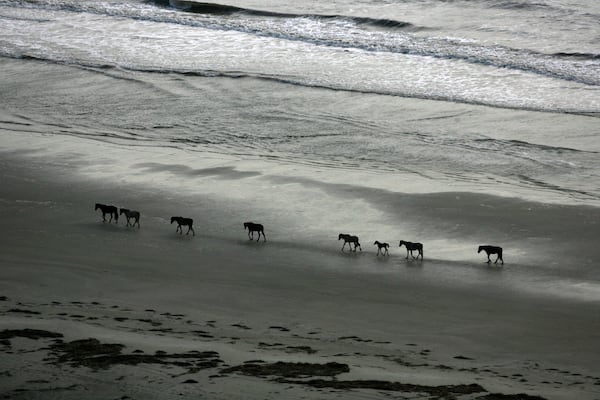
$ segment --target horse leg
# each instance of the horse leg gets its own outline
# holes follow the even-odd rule
[[[258,235],[257,240],[257,242],[260,241],[261,233],[260,231],[257,231]]]
[[[488,258],[487,263],[489,264],[491,261],[490,257],[490,253],[487,253]]]
[[[261,231],[263,236],[263,241],[266,242],[266,236],[264,232],[264,231],[265,230]]]
[[[345,244],[348,242],[344,241],[343,246],[341,250],[343,253],[345,246]]]
[[[190,225],[188,230],[188,234],[191,229],[192,232],[194,237],[195,235],[195,231],[192,226],[193,225]]]

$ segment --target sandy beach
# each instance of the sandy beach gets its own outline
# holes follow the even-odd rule
[[[404,260],[405,252],[392,242],[391,257],[377,257],[370,235],[362,240],[363,252],[341,252],[335,227],[329,236],[294,241],[301,220],[291,225],[289,214],[270,215],[266,242],[249,242],[241,224],[251,215],[266,218],[268,207],[235,200],[233,205],[212,194],[189,196],[131,182],[87,179],[59,159],[4,148],[0,164],[2,237],[0,244],[0,345],[3,361],[0,370],[1,399],[89,398],[93,399],[258,398],[565,399],[598,399],[600,395],[599,356],[595,350],[600,334],[599,302],[592,296],[555,296],[556,288],[516,289],[511,275],[529,265],[516,262],[518,249],[507,255],[505,267],[485,264],[472,245],[464,260],[452,260],[453,251],[437,253],[426,248],[424,262]],[[524,239],[515,235],[523,225],[531,228],[522,235],[555,238],[539,242],[528,257],[541,256],[559,263],[597,263],[598,210],[454,193],[404,196],[375,192],[364,193],[341,185],[319,189],[350,202],[349,193],[372,204],[389,204],[386,215],[398,213],[434,223],[423,224],[422,235],[437,228],[440,236],[452,234],[464,242],[510,228],[514,243]],[[126,227],[124,221],[104,223],[93,205],[100,201],[143,210],[140,229]],[[170,215],[194,215],[196,237],[176,234]],[[221,173],[232,187],[257,177],[225,168],[208,171],[197,179]],[[473,204],[483,204],[481,213],[458,214],[450,207],[458,197]],[[451,231],[452,215],[468,227]],[[569,254],[554,246],[553,241],[568,244]],[[295,183],[311,190],[309,181]],[[550,224],[548,214],[560,219]]]
[[[183,0],[0,0],[0,400],[347,399],[466,400],[600,400],[600,124],[599,2],[575,0],[401,0],[294,0],[229,0],[218,4]],[[127,226],[125,218],[103,221],[97,202],[141,212],[140,226]],[[496,263],[477,251],[480,245],[502,246],[504,263]],[[178,233],[171,217],[193,218],[195,234]],[[263,224],[266,240],[250,240],[244,222]],[[423,258],[410,258],[401,241],[423,243]],[[361,245],[357,252],[344,247],[339,234],[356,235]],[[378,255],[375,241],[389,243],[389,255]]]

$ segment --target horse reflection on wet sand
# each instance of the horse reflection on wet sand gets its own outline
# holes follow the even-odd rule
[[[182,233],[182,226],[188,226],[188,230],[186,234],[187,236],[191,230],[193,234],[193,236],[195,236],[195,232],[193,228],[193,219],[189,218],[185,218],[180,216],[174,216],[172,217],[171,218],[171,225],[173,222],[177,222],[178,226],[177,225],[176,232]]]
[[[362,252],[362,249],[359,242],[359,238],[356,236],[348,234],[344,234],[340,233],[338,237],[338,241],[343,239],[345,241],[341,250],[344,251],[345,244],[349,244],[350,250],[356,252],[356,248],[359,247]],[[352,244],[354,244],[354,249],[352,249]]]
[[[254,231],[258,233],[258,236],[257,241],[259,241],[262,233],[263,239],[263,241],[266,241],[266,236],[264,232],[264,228],[262,224],[250,222],[244,222],[243,226],[244,226],[245,231],[246,229],[248,230],[248,234],[249,240],[253,240]]]
[[[118,212],[117,207],[116,207],[112,205],[107,205],[99,203],[95,203],[95,210],[96,212],[99,208],[101,210],[102,214],[103,222],[106,222],[106,214],[110,214],[110,220],[107,222],[111,223],[114,215],[115,220],[115,223],[118,223]]]

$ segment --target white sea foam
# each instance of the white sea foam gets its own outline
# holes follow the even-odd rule
[[[67,0],[60,2],[21,3],[13,0],[1,9],[4,19],[0,33],[4,39],[2,53],[9,56],[27,56],[74,64],[109,66],[151,71],[205,74],[209,72],[263,77],[301,85],[482,104],[512,108],[584,113],[597,113],[600,109],[600,102],[597,87],[600,83],[600,62],[593,58],[583,59],[554,56],[522,48],[476,42],[462,37],[452,38],[386,29],[368,29],[343,17],[325,18],[297,15],[258,16],[241,13],[230,15],[191,13],[139,3],[73,2]]]

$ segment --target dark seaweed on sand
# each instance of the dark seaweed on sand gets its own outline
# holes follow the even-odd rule
[[[158,364],[179,366],[188,369],[191,373],[204,369],[217,367],[222,363],[217,352],[212,351],[180,353],[170,354],[158,350],[154,355],[138,354],[122,354],[123,344],[102,343],[95,338],[67,342],[58,341],[49,347],[56,359],[51,361],[56,364],[68,364],[75,367],[84,366],[93,369],[106,369],[114,365]]]
[[[353,380],[349,381],[331,380],[316,379],[307,381],[284,380],[283,383],[291,383],[302,384],[318,388],[347,389],[369,389],[385,391],[391,391],[409,393],[426,393],[437,398],[442,399],[454,398],[455,395],[460,395],[487,392],[484,388],[477,384],[464,384],[454,385],[432,386],[409,384],[394,382],[374,380]]]
[[[487,395],[475,398],[475,400],[547,400],[544,398],[539,396],[523,394],[506,394],[492,393]]]
[[[267,364],[245,363],[247,364],[232,367],[221,370],[221,374],[225,374],[234,372],[246,375],[262,377],[267,376],[276,376],[288,378],[295,378],[317,376],[333,376],[350,371],[348,365],[335,362],[331,362],[323,364],[313,363],[275,362]]]
[[[17,337],[21,337],[35,340],[43,338],[60,338],[64,336],[59,333],[46,331],[42,330],[32,329],[7,329],[0,332],[0,339],[11,339]]]

